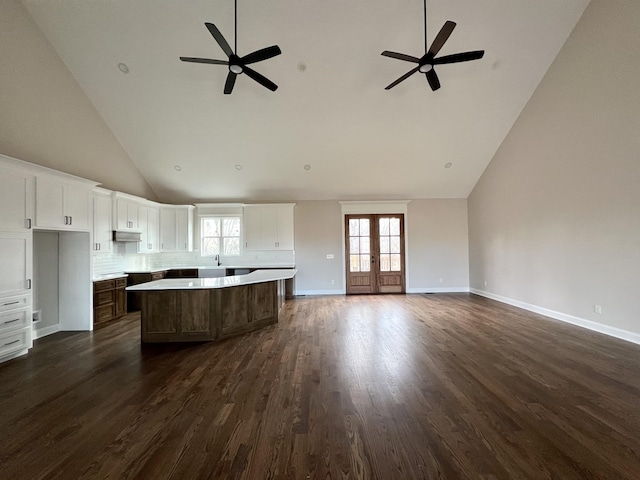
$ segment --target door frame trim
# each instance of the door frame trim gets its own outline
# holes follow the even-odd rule
[[[346,294],[346,287],[347,283],[346,272],[346,246],[344,241],[346,232],[345,227],[345,216],[351,214],[370,214],[374,215],[378,214],[403,214],[404,218],[404,225],[405,289],[408,292],[409,264],[410,266],[408,245],[409,231],[408,205],[411,200],[395,200],[393,201],[339,201],[341,208],[342,250],[342,282],[343,286],[342,290],[342,294]]]

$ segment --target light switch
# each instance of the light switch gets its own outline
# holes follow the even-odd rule
[[[326,259],[334,259],[334,254],[327,254],[326,257]]]

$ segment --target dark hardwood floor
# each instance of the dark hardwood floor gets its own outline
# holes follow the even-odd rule
[[[218,343],[140,346],[139,319],[134,315],[92,333],[59,333],[37,341],[29,356],[0,364],[0,479],[138,478],[143,479],[401,479],[639,479],[640,471],[640,347],[468,294],[416,295],[299,298],[287,302],[278,325]]]

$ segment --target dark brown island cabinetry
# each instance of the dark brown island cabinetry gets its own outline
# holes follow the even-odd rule
[[[171,289],[139,292],[142,298],[141,337],[143,343],[164,342],[213,341],[245,333],[273,324],[277,323],[279,310],[284,302],[284,279],[260,283],[215,289]]]
[[[93,311],[94,315],[94,327],[99,327],[110,321],[121,317],[127,313],[127,294],[125,290],[127,283],[127,277],[96,281],[93,283],[94,307]]]

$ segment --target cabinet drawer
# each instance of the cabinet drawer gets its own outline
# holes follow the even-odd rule
[[[0,334],[5,333],[3,332],[24,328],[30,325],[29,310],[28,308],[24,308],[20,310],[2,313],[0,315]]]
[[[111,290],[115,288],[115,280],[104,280],[102,281],[94,282],[94,292],[98,292],[107,290]]]
[[[160,280],[165,278],[165,276],[166,272],[162,271],[163,272],[155,272],[151,274],[151,281]]]
[[[28,328],[24,328],[21,330],[0,335],[0,357],[25,349],[29,347],[29,332]]]
[[[18,296],[12,297],[0,298],[0,312],[19,309],[29,306],[30,302],[28,296]]]
[[[100,292],[94,293],[94,305],[96,306],[109,305],[115,302],[114,294],[114,290],[109,290],[111,291]]]
[[[115,287],[118,288],[123,288],[127,286],[127,278],[117,278],[119,279],[115,279]]]
[[[105,306],[101,306],[94,309],[94,322],[97,323],[109,320],[114,317],[114,305],[109,305]]]

